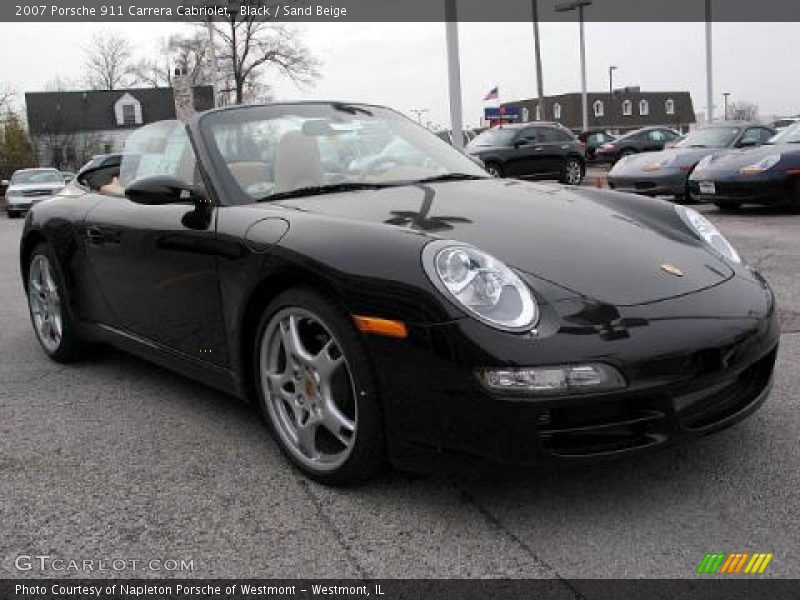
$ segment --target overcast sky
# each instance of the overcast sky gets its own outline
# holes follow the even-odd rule
[[[313,88],[301,89],[272,73],[267,82],[273,85],[277,99],[339,99],[387,104],[406,112],[414,108],[429,109],[428,119],[441,124],[449,121],[444,23],[319,23],[300,26],[311,49],[322,62],[322,77]],[[591,92],[608,90],[608,65],[616,65],[615,86],[640,85],[644,91],[691,91],[697,113],[705,110],[704,23],[586,23],[588,84]],[[714,25],[715,88],[718,107],[722,105],[722,92],[731,92],[731,99],[749,100],[759,104],[762,115],[800,114],[800,61],[796,61],[800,23],[719,23]],[[83,48],[94,32],[107,27],[128,36],[142,57],[156,51],[159,40],[183,26],[164,23],[74,24],[4,24],[0,24],[0,80],[19,93],[41,90],[46,82],[58,76],[76,80],[82,78]],[[532,24],[528,23],[466,23],[460,25],[462,79],[465,123],[478,125],[484,94],[497,84],[503,101],[533,97],[536,89],[533,60]],[[542,23],[541,27],[545,94],[579,91],[580,83],[577,23]]]

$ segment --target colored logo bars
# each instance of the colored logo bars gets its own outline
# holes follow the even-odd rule
[[[700,574],[763,574],[773,557],[773,553],[707,553],[695,571]]]

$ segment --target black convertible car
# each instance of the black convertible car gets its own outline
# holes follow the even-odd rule
[[[342,103],[301,103],[226,108],[202,114],[186,125],[172,120],[149,125],[131,135],[118,166],[106,162],[83,172],[60,195],[34,206],[26,220],[20,248],[21,270],[35,333],[46,353],[57,362],[76,361],[92,343],[107,342],[257,404],[286,455],[308,475],[328,484],[368,479],[388,461],[405,468],[428,469],[449,465],[531,465],[573,463],[626,455],[717,431],[751,414],[769,394],[779,335],[774,297],[767,283],[747,265],[712,224],[692,209],[621,193],[493,178],[465,156],[394,111],[376,106]]]

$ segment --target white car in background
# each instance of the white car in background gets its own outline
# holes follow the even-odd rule
[[[11,181],[3,181],[3,184],[8,186],[5,195],[5,208],[10,219],[28,212],[32,205],[53,195],[64,187],[66,183],[63,175],[59,170],[51,168],[20,169],[12,175]]]

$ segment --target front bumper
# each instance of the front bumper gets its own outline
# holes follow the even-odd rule
[[[617,191],[634,193],[651,196],[665,195],[672,196],[683,196],[686,192],[687,172],[678,170],[657,172],[640,172],[632,174],[608,175],[608,181],[609,187]]]
[[[702,436],[735,423],[757,409],[769,394],[780,332],[771,291],[765,285],[738,276],[728,282],[699,293],[649,305],[624,309],[601,305],[579,307],[573,300],[556,303],[562,324],[556,333],[538,340],[494,332],[469,319],[414,331],[406,343],[378,338],[368,340],[378,374],[384,406],[390,457],[401,468],[421,471],[551,465],[597,461],[663,447],[690,438]],[[483,389],[474,372],[481,367],[555,365],[601,360],[618,368],[628,380],[628,388],[615,392],[551,398],[502,395]]]
[[[795,196],[794,179],[787,176],[743,176],[739,178],[716,178],[712,173],[706,175],[699,175],[689,180],[689,188],[692,198],[700,202],[720,204],[741,204],[746,203],[768,205],[786,205],[798,200]],[[700,181],[709,181],[715,184],[715,194],[701,194],[699,186]]]

